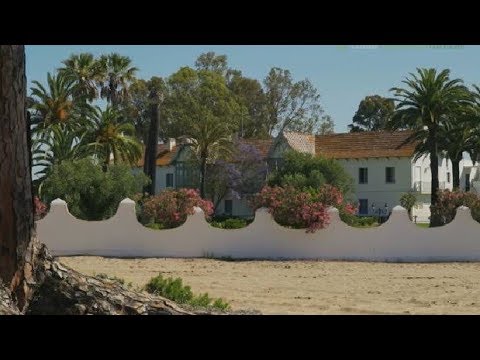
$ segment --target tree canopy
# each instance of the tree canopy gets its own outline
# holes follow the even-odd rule
[[[290,150],[284,153],[284,161],[281,167],[270,175],[268,182],[269,186],[292,186],[299,189],[309,191],[316,191],[326,184],[333,186],[340,190],[342,194],[346,196],[351,195],[354,189],[353,184],[353,180],[340,163],[335,160]]]
[[[352,124],[348,125],[350,132],[373,131],[386,130],[389,122],[394,114],[395,106],[393,99],[385,98],[378,95],[366,96],[360,103],[358,108],[352,120]]]

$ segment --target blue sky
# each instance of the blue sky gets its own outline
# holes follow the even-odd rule
[[[289,69],[296,80],[309,78],[319,91],[323,108],[334,119],[336,132],[345,132],[360,102],[365,96],[376,94],[387,96],[391,87],[400,85],[405,76],[419,67],[450,68],[453,76],[462,78],[467,85],[480,84],[480,46],[447,46],[443,47],[425,46],[322,46],[277,46],[269,45],[241,46],[178,45],[88,46],[41,45],[43,46],[26,46],[27,77],[29,84],[33,80],[46,81],[46,75],[48,71],[52,72],[61,65],[61,61],[73,53],[90,52],[96,55],[112,52],[116,52],[130,57],[140,70],[138,76],[145,79],[154,76],[167,77],[182,66],[193,66],[195,60],[201,53],[210,51],[227,55],[230,67],[242,70],[244,75],[262,80],[272,66]]]

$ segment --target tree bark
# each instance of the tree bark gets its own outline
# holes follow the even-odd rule
[[[171,315],[194,314],[181,308],[173,302],[164,298],[130,291],[115,281],[111,280],[85,276],[63,265],[55,260],[44,245],[34,241],[36,265],[33,274],[34,281],[29,284],[33,295],[28,305],[20,312],[16,307],[13,298],[5,287],[0,287],[0,314],[20,314],[25,313],[31,315],[61,315],[65,314],[74,315],[142,315],[148,314],[161,315]]]
[[[162,297],[152,296],[141,293],[136,293],[126,289],[115,281],[85,276],[61,264],[50,255],[45,245],[39,243],[38,264],[35,270],[38,275],[39,283],[26,314],[46,314],[55,315],[59,314],[82,315],[90,314],[97,315],[138,315],[153,314],[157,315],[164,314],[171,315],[192,314],[181,308],[171,301]]]
[[[29,299],[29,288],[28,284],[32,278],[33,263],[31,241],[35,237],[30,158],[30,150],[28,146],[26,112],[26,87],[24,46],[18,45],[0,45],[0,200],[0,278],[11,291],[14,299],[21,310]]]
[[[12,299],[11,293],[6,286],[5,287],[1,281],[0,282],[0,315],[16,315],[20,314],[20,313],[13,300]]]
[[[150,171],[149,168],[149,157],[150,153],[149,146],[149,141],[147,140],[148,141],[143,144],[145,144],[144,155],[144,160],[143,171],[146,176],[149,176]],[[146,185],[143,190],[144,193],[149,193],[150,189],[149,185]]]
[[[432,127],[429,131],[430,153],[430,167],[432,180],[431,181],[431,204],[430,208],[431,212],[430,221],[430,227],[440,226],[441,222],[437,213],[436,208],[438,200],[439,181],[438,176],[438,149],[436,135],[437,137],[436,128]]]
[[[462,154],[460,154],[460,155],[452,159],[452,166],[453,186],[453,190],[458,190],[460,187],[460,162],[462,159]]]
[[[38,242],[35,235],[30,158],[25,102],[26,96],[25,57],[24,46],[16,45],[12,46],[0,45],[0,314],[143,314],[190,314],[169,300],[159,297],[153,297],[129,291],[117,284],[85,276],[63,266],[50,255],[45,246]]]
[[[149,135],[148,142],[148,172],[146,175],[151,179],[151,183],[148,191],[150,195],[155,195],[156,191],[156,166],[157,146],[159,131],[159,99],[158,94],[154,91],[152,91],[149,97],[151,102],[150,117]],[[147,158],[144,160],[147,161]]]

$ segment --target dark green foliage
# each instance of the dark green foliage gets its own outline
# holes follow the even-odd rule
[[[247,227],[248,223],[245,219],[233,218],[227,218],[226,220],[222,221],[215,221],[215,220],[210,223],[211,226],[224,229],[237,229]]]
[[[182,304],[191,302],[193,298],[193,294],[191,290],[190,286],[184,286],[181,278],[174,279],[170,277],[171,278],[164,279],[161,274],[159,276],[152,278],[147,284],[145,288],[147,292],[157,295],[165,297],[171,300]]]
[[[93,164],[89,159],[75,161],[66,161],[57,166],[53,166],[50,176],[46,179],[40,190],[40,196],[43,201],[48,204],[56,198],[61,198],[67,202],[71,214],[81,219],[88,220],[101,220],[109,218],[116,213],[120,201],[128,197],[132,198],[134,194],[140,192],[143,187],[149,181],[143,173],[133,174],[130,167],[122,165],[110,165],[107,172],[103,172],[101,166]]]
[[[400,199],[400,203],[402,207],[404,207],[408,212],[410,220],[411,218],[411,211],[413,207],[416,203],[417,201],[416,197],[414,193],[403,193]]]
[[[360,103],[358,109],[353,118],[352,124],[348,125],[350,132],[373,131],[387,130],[387,125],[393,115],[395,109],[395,105],[392,99],[385,98],[378,95],[366,96]]]
[[[405,128],[411,129],[413,133],[409,140],[418,141],[415,150],[416,159],[425,154],[430,154],[431,188],[431,206],[435,207],[438,202],[439,179],[438,172],[439,166],[438,162],[440,151],[445,144],[445,131],[451,123],[458,119],[458,115],[464,113],[466,108],[470,107],[472,103],[472,95],[461,79],[450,79],[450,69],[439,71],[433,68],[417,69],[417,74],[412,74],[402,82],[407,86],[403,88],[395,87],[391,89],[394,93],[397,103],[395,112],[388,126],[393,130]],[[433,212],[430,218],[431,227],[441,225],[442,220]]]
[[[294,151],[287,151],[284,155],[284,162],[282,168],[272,174],[268,180],[268,186],[280,186],[284,187],[290,185],[298,189],[315,191],[325,184],[329,184],[337,188],[346,196],[353,191],[353,180],[339,162],[333,159],[328,159],[321,157],[315,157],[310,154],[302,153]]]
[[[146,227],[156,230],[162,230],[166,228],[163,224],[157,223],[149,223],[145,225]]]
[[[341,211],[340,215],[341,219],[347,224],[354,227],[374,227],[379,225],[378,223],[378,219],[375,217],[363,216],[351,215],[347,213],[342,213]]]
[[[190,286],[184,285],[181,278],[172,279],[171,277],[164,279],[160,273],[158,276],[153,278],[146,284],[145,289],[149,293],[161,296],[181,304],[186,304],[197,307],[214,308],[221,310],[228,310],[230,306],[220,298],[218,299],[213,299],[208,296],[208,293],[198,295],[194,295],[191,290]]]

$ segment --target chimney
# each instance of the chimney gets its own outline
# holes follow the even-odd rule
[[[169,151],[172,151],[173,149],[176,145],[176,139],[174,138],[169,138],[167,141],[167,146]]]

